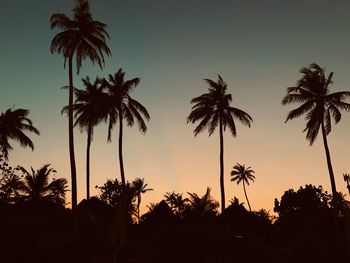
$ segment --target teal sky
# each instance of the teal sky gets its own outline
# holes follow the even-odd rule
[[[286,91],[286,87],[295,85],[300,76],[300,68],[314,62],[335,73],[333,91],[350,90],[350,1],[344,1],[195,1],[146,0],[112,1],[90,0],[93,18],[107,24],[110,37],[108,44],[113,56],[107,60],[103,71],[86,60],[79,76],[75,76],[75,86],[82,88],[81,78],[88,75],[92,78],[106,76],[122,67],[126,72],[126,78],[141,77],[141,83],[132,95],[147,107],[151,116],[147,135],[139,134],[137,128],[127,129],[124,141],[125,169],[128,180],[138,177],[144,178],[155,191],[145,194],[144,203],[159,201],[164,193],[168,191],[204,193],[206,186],[212,186],[214,198],[219,199],[219,138],[216,132],[209,139],[207,133],[202,133],[195,138],[192,132],[194,127],[185,123],[190,110],[190,99],[205,92],[208,87],[202,78],[216,79],[219,72],[229,86],[229,91],[233,96],[233,105],[248,112],[254,120],[251,130],[238,124],[238,137],[233,139],[227,132],[225,139],[225,176],[227,200],[237,195],[241,201],[245,202],[242,189],[229,181],[229,173],[236,162],[248,164],[256,171],[256,182],[247,188],[253,209],[265,208],[272,210],[274,198],[282,195],[284,190],[298,187],[307,183],[322,185],[330,191],[330,185],[322,141],[318,139],[313,147],[309,147],[302,130],[305,124],[303,118],[284,124],[287,113],[293,107],[283,107],[280,102]],[[62,107],[67,104],[67,91],[60,89],[68,83],[68,72],[63,67],[63,58],[58,55],[51,55],[49,49],[51,39],[57,31],[51,31],[48,23],[52,13],[64,13],[70,16],[74,4],[73,0],[31,1],[1,0],[0,19],[0,63],[1,81],[0,112],[12,106],[31,110],[30,116],[41,133],[40,137],[32,137],[36,147],[34,153],[14,143],[15,149],[10,156],[10,163],[37,168],[46,163],[51,163],[58,171],[58,176],[69,178],[67,118],[59,113]],[[117,157],[117,128],[112,143],[106,145],[107,127],[101,124],[96,130],[92,147],[91,186],[102,185],[107,178],[119,177]],[[344,113],[342,122],[333,127],[329,140],[338,189],[345,193],[346,188],[341,175],[345,172],[350,172],[348,150],[350,146],[350,113]],[[86,135],[76,130],[76,156],[78,167],[78,186],[79,198],[85,197],[85,155]]]

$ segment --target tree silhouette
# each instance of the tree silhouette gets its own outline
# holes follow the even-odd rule
[[[204,79],[209,85],[208,93],[205,93],[198,97],[192,99],[191,102],[195,104],[192,108],[191,112],[187,119],[187,122],[196,123],[194,122],[200,121],[194,132],[195,136],[206,128],[208,128],[209,136],[213,134],[217,126],[219,126],[220,138],[220,178],[221,200],[221,211],[223,212],[225,208],[224,174],[224,160],[223,156],[224,152],[223,139],[223,133],[228,126],[234,138],[237,134],[234,119],[238,119],[244,125],[250,127],[252,120],[251,116],[245,112],[237,108],[231,107],[232,98],[231,94],[227,94],[227,85],[223,80],[219,74],[217,82],[209,79]]]
[[[27,117],[29,114],[29,110],[23,109],[15,109],[11,108],[0,114],[0,151],[3,155],[6,160],[8,160],[9,151],[13,150],[13,148],[9,142],[10,139],[18,141],[22,147],[29,147],[34,151],[34,145],[30,138],[25,134],[26,131],[31,132],[38,135],[40,134],[38,130],[34,127],[32,121]]]
[[[21,170],[24,174],[24,191],[27,195],[27,200],[38,200],[45,197],[52,201],[57,203],[64,204],[65,196],[66,191],[67,193],[67,180],[64,178],[59,178],[55,179],[49,184],[49,178],[50,174],[57,172],[53,168],[49,168],[50,164],[44,164],[41,168],[35,171],[32,167],[30,172],[25,169],[26,168],[21,167]]]
[[[108,117],[109,109],[108,102],[109,104],[109,97],[107,93],[103,92],[103,87],[101,84],[101,80],[97,78],[95,79],[94,83],[91,83],[90,78],[86,76],[86,78],[82,80],[86,90],[75,89],[76,102],[73,106],[73,111],[75,112],[75,116],[76,120],[74,126],[78,125],[82,132],[84,129],[87,133],[87,139],[86,162],[86,187],[87,199],[91,198],[90,197],[90,151],[91,143],[93,139],[93,128],[103,121],[107,121]],[[64,109],[64,111],[68,111],[67,105]]]
[[[73,60],[75,56],[78,75],[82,65],[82,61],[86,58],[90,59],[93,63],[97,62],[102,69],[104,62],[104,54],[110,55],[111,53],[106,43],[106,38],[109,38],[105,24],[98,21],[93,20],[90,10],[89,4],[87,0],[77,0],[75,8],[73,10],[74,18],[72,19],[63,14],[57,13],[53,14],[50,19],[51,29],[57,28],[61,30],[52,40],[50,49],[52,53],[58,53],[64,56],[65,66],[68,59],[69,73],[69,91],[68,114],[69,144],[72,190],[72,208],[75,208],[77,204],[77,193],[76,170],[74,151],[73,118]]]
[[[0,181],[0,191],[4,201],[10,203],[20,198],[22,190],[23,191],[25,187],[25,186],[19,175],[15,174],[10,174],[10,175],[2,177]]]
[[[144,182],[144,178],[140,179],[141,178],[136,178],[132,183],[132,187],[134,188],[137,199],[137,219],[139,223],[140,221],[140,210],[141,198],[141,194],[143,194],[149,191],[153,191],[153,189],[151,188],[147,188],[148,186],[148,184]]]
[[[307,121],[306,126],[303,132],[307,131],[306,138],[312,146],[316,138],[321,127],[321,129],[329,173],[333,197],[336,197],[337,190],[331,160],[330,152],[327,140],[327,136],[332,130],[331,119],[333,118],[336,125],[341,119],[341,114],[340,110],[350,111],[350,104],[343,101],[350,96],[350,91],[330,93],[329,87],[333,82],[333,71],[326,78],[325,74],[325,70],[315,63],[313,63],[308,68],[304,67],[300,71],[303,75],[295,87],[289,87],[287,90],[287,95],[283,98],[282,103],[284,105],[294,103],[302,103],[302,105],[295,109],[290,111],[285,122],[301,116],[301,115],[306,114],[305,120]]]
[[[123,120],[125,120],[128,126],[133,126],[135,119],[139,127],[139,131],[145,134],[147,127],[143,118],[146,118],[147,122],[150,118],[149,113],[143,105],[136,100],[131,97],[129,93],[139,84],[140,80],[139,78],[134,78],[130,80],[124,80],[125,73],[120,68],[114,75],[110,74],[109,76],[109,80],[104,80],[104,85],[107,89],[110,96],[110,106],[108,134],[108,141],[111,141],[111,133],[113,128],[119,120],[119,159],[122,187],[125,188],[126,183],[124,169],[122,146],[123,132]]]
[[[231,172],[231,181],[234,182],[236,181],[237,183],[238,184],[242,182],[245,196],[248,204],[249,209],[251,212],[251,207],[248,199],[246,191],[245,184],[249,185],[249,181],[250,181],[254,182],[255,176],[252,174],[255,173],[251,168],[249,165],[249,167],[245,167],[245,165],[242,165],[238,163],[234,166],[233,165],[233,169]]]
[[[191,214],[195,216],[199,216],[216,215],[217,213],[217,209],[219,206],[218,202],[213,199],[210,194],[212,190],[208,187],[205,194],[201,197],[200,197],[195,193],[188,193],[190,197],[189,200],[189,204],[188,208],[189,208]]]
[[[175,215],[179,216],[181,219],[183,216],[183,214],[187,208],[189,200],[188,198],[183,198],[183,194],[173,192],[168,192],[164,195],[165,199],[165,200],[173,211],[174,211]]]

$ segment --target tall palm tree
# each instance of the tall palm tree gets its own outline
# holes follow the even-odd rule
[[[53,14],[50,19],[51,29],[57,28],[61,30],[52,40],[50,49],[52,53],[58,53],[64,56],[65,66],[68,59],[69,75],[69,92],[68,113],[69,147],[71,171],[72,195],[72,208],[75,208],[77,204],[77,193],[76,170],[74,151],[73,118],[73,60],[76,59],[77,73],[78,75],[84,58],[89,58],[93,63],[97,62],[101,69],[104,65],[104,55],[110,56],[111,52],[106,43],[106,38],[110,38],[106,30],[106,24],[92,19],[89,4],[87,0],[77,0],[75,8],[73,10],[74,18],[72,19],[63,14],[57,13]]]
[[[64,178],[58,178],[49,183],[49,178],[51,174],[57,172],[53,168],[49,168],[50,164],[44,164],[41,168],[35,171],[32,167],[30,172],[25,169],[26,168],[21,167],[21,170],[24,174],[24,192],[26,193],[29,200],[38,200],[45,197],[55,202],[59,201],[59,203],[62,203],[62,199],[64,200],[67,189],[67,180]]]
[[[350,96],[350,92],[346,91],[331,93],[329,89],[331,84],[333,84],[333,71],[326,78],[325,73],[325,69],[314,63],[308,67],[304,67],[300,71],[303,75],[295,87],[289,87],[287,90],[287,95],[283,98],[282,103],[284,105],[294,103],[302,103],[302,105],[295,109],[290,111],[285,122],[301,116],[301,115],[306,114],[305,120],[307,121],[306,126],[303,132],[307,131],[306,138],[312,146],[320,130],[321,129],[328,167],[333,197],[336,197],[337,190],[331,160],[330,152],[327,140],[327,136],[331,131],[331,119],[333,118],[336,125],[341,119],[341,110],[350,111],[350,104],[344,101],[344,100]]]
[[[254,182],[255,176],[252,174],[255,173],[254,170],[253,171],[249,165],[249,167],[245,167],[245,165],[242,165],[238,163],[234,166],[233,165],[233,169],[231,172],[231,181],[234,182],[236,181],[237,183],[238,184],[242,182],[245,196],[248,204],[249,209],[251,212],[251,208],[246,191],[245,184],[249,185],[250,184],[249,181],[250,181]]]
[[[139,84],[140,80],[139,78],[134,78],[130,80],[125,80],[124,78],[125,74],[122,69],[119,69],[114,75],[110,74],[108,81],[104,79],[104,85],[107,89],[110,96],[111,108],[109,115],[108,141],[111,141],[111,133],[113,128],[119,120],[119,159],[121,179],[123,188],[124,190],[126,183],[125,178],[123,158],[122,148],[123,130],[123,120],[125,120],[128,126],[133,126],[135,119],[139,126],[139,130],[143,133],[147,132],[147,127],[145,122],[143,118],[149,121],[150,117],[148,112],[144,106],[139,102],[130,96],[130,92]]]
[[[29,147],[34,151],[34,145],[30,138],[25,134],[26,131],[31,132],[38,135],[40,134],[38,130],[33,125],[32,121],[28,118],[29,110],[23,109],[15,109],[11,108],[0,114],[0,152],[2,152],[6,160],[8,160],[9,151],[13,150],[13,147],[9,144],[9,139],[12,139],[18,141],[22,147]]]
[[[87,133],[86,165],[86,187],[87,199],[91,198],[90,197],[90,151],[91,143],[93,139],[93,128],[103,121],[107,121],[108,117],[109,109],[108,103],[109,97],[107,93],[103,92],[103,87],[99,78],[95,79],[94,83],[91,83],[90,78],[86,77],[85,79],[82,79],[85,89],[84,90],[74,89],[76,98],[75,104],[73,106],[73,111],[75,112],[75,116],[76,120],[74,126],[78,125],[82,131],[86,131]],[[62,111],[68,111],[67,105]]]
[[[200,121],[198,125],[194,130],[194,134],[195,136],[206,128],[208,128],[209,136],[213,134],[217,126],[219,126],[220,140],[220,178],[221,200],[221,211],[223,212],[225,208],[224,174],[224,160],[223,156],[224,152],[223,139],[223,133],[228,126],[234,138],[237,135],[236,126],[234,119],[238,119],[243,125],[250,127],[252,120],[251,116],[247,113],[237,108],[230,106],[232,99],[231,94],[227,94],[227,85],[223,80],[219,74],[217,82],[209,79],[204,79],[209,85],[208,93],[205,93],[198,97],[192,99],[191,101],[194,105],[190,114],[187,119],[187,123],[193,123]]]
[[[149,191],[153,191],[153,189],[151,188],[147,188],[148,186],[148,184],[144,182],[144,178],[140,179],[141,178],[136,178],[132,183],[132,188],[133,186],[137,199],[137,219],[139,223],[140,221],[140,210],[141,198],[141,194],[143,194]]]

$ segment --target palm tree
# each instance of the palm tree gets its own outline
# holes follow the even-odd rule
[[[5,201],[10,203],[14,201],[16,199],[20,198],[21,194],[25,187],[23,182],[20,177],[16,174],[11,173],[10,175],[4,176],[0,182],[0,191],[3,195],[3,197]]]
[[[25,169],[26,168],[21,167],[21,170],[24,174],[24,191],[27,195],[28,200],[38,200],[45,197],[49,199],[54,202],[64,203],[65,194],[67,190],[67,180],[64,178],[58,178],[49,183],[49,178],[50,174],[57,172],[53,168],[49,168],[50,164],[44,164],[41,168],[35,171],[32,167],[30,172]]]
[[[187,119],[187,123],[193,123],[200,121],[194,132],[195,136],[206,128],[208,128],[209,136],[213,134],[217,126],[219,126],[220,140],[220,178],[221,200],[221,211],[223,212],[225,208],[224,174],[224,161],[223,156],[224,152],[223,139],[223,133],[228,126],[234,138],[237,134],[234,119],[238,119],[243,125],[250,127],[252,120],[251,116],[245,112],[237,108],[229,106],[232,101],[232,95],[227,93],[227,85],[223,80],[219,74],[217,82],[209,79],[204,79],[209,85],[208,93],[205,93],[198,97],[192,99],[191,102],[195,104],[192,108],[191,112]]]
[[[242,182],[245,196],[248,204],[249,209],[251,212],[251,207],[248,199],[246,191],[245,184],[249,185],[249,181],[250,181],[254,182],[255,176],[252,174],[255,173],[251,168],[249,165],[249,167],[245,167],[245,165],[242,165],[238,163],[234,166],[233,165],[233,169],[231,172],[231,181],[234,182],[236,181],[237,183],[238,184]]]
[[[195,193],[188,193],[190,197],[189,200],[189,209],[192,214],[197,216],[216,215],[217,211],[217,209],[219,206],[218,202],[213,199],[210,194],[211,190],[208,186],[206,192],[202,197],[200,197]]]
[[[137,178],[132,182],[132,187],[134,188],[137,199],[137,215],[138,223],[140,220],[140,210],[141,198],[141,194],[143,194],[149,191],[153,191],[153,189],[151,188],[147,188],[148,184],[144,182],[144,177],[143,179]]]
[[[186,209],[188,204],[189,200],[188,198],[183,198],[183,194],[173,192],[167,192],[164,196],[166,201],[177,216],[182,217],[182,215]]]
[[[110,104],[111,108],[109,115],[108,141],[111,141],[111,133],[114,126],[119,120],[119,159],[121,178],[123,189],[125,189],[126,182],[125,179],[124,167],[122,151],[123,125],[123,120],[125,119],[128,126],[133,126],[135,118],[138,124],[139,129],[142,133],[146,133],[147,127],[143,118],[144,116],[148,122],[150,117],[148,112],[144,106],[136,100],[131,97],[129,93],[139,84],[140,80],[139,78],[134,78],[130,80],[124,80],[125,74],[121,68],[114,75],[110,74],[109,76],[109,80],[104,80],[104,85],[107,89],[110,96],[110,100],[112,103]]]
[[[9,152],[14,148],[10,145],[9,140],[10,139],[18,141],[22,147],[29,147],[34,151],[34,145],[30,138],[25,134],[26,131],[31,132],[38,135],[40,134],[38,130],[34,127],[32,121],[27,117],[29,114],[29,110],[23,109],[15,109],[11,108],[0,114],[0,151],[4,156],[7,161]]]
[[[93,128],[103,121],[107,121],[109,109],[108,104],[109,97],[107,93],[103,92],[103,88],[101,84],[101,80],[98,78],[95,79],[94,83],[91,83],[90,78],[86,76],[86,78],[82,80],[86,90],[75,89],[76,102],[73,106],[73,111],[75,112],[75,116],[76,120],[74,126],[78,125],[82,131],[86,130],[87,134],[87,139],[86,162],[86,187],[87,199],[91,198],[90,197],[90,151],[91,143],[93,139]],[[62,111],[68,111],[67,105]]]
[[[303,75],[295,87],[289,87],[287,90],[287,95],[283,98],[282,103],[284,105],[294,103],[302,103],[302,105],[295,109],[290,111],[285,122],[301,116],[301,115],[306,114],[306,127],[303,132],[307,131],[306,138],[312,146],[321,128],[329,173],[333,197],[335,198],[337,193],[336,186],[327,139],[327,135],[331,132],[331,119],[333,118],[336,125],[341,119],[341,110],[350,111],[350,104],[343,101],[350,96],[350,91],[330,93],[329,87],[333,82],[333,71],[326,78],[325,73],[325,69],[314,63],[308,67],[304,67],[300,71]]]
[[[83,59],[88,58],[93,62],[97,62],[101,69],[104,65],[104,54],[110,55],[111,53],[106,43],[106,38],[110,38],[106,30],[106,24],[93,20],[90,10],[89,4],[87,0],[77,0],[75,8],[73,10],[74,16],[73,20],[63,14],[57,13],[53,14],[50,19],[51,29],[57,28],[61,30],[52,40],[50,49],[52,53],[58,53],[64,56],[65,66],[68,59],[69,73],[69,92],[68,113],[69,147],[71,171],[72,195],[72,208],[75,208],[77,204],[77,194],[76,169],[74,151],[73,120],[73,60],[75,57],[77,69],[77,74],[79,74]]]

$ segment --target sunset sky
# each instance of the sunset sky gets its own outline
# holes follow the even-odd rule
[[[85,60],[80,75],[75,77],[75,86],[82,88],[81,78],[88,75],[93,79],[97,76],[104,77],[123,67],[127,78],[141,77],[141,83],[131,95],[145,105],[151,116],[147,133],[143,136],[136,127],[125,129],[124,146],[124,161],[126,177],[130,181],[137,177],[143,178],[155,191],[147,193],[143,198],[143,207],[150,202],[159,202],[167,191],[204,193],[207,186],[211,186],[213,196],[219,201],[219,138],[217,130],[210,138],[206,131],[194,137],[193,130],[196,126],[185,123],[191,108],[190,99],[207,91],[208,86],[202,79],[207,78],[216,80],[218,72],[228,84],[228,91],[233,97],[232,105],[249,113],[255,119],[250,129],[237,122],[237,137],[233,138],[227,131],[225,138],[225,185],[227,201],[236,196],[245,203],[242,186],[231,182],[229,174],[235,162],[251,166],[256,173],[256,180],[247,190],[253,210],[263,208],[272,211],[275,197],[280,198],[285,190],[307,184],[321,185],[330,192],[330,183],[321,135],[311,148],[302,132],[305,125],[303,117],[284,124],[288,111],[297,105],[285,107],[280,104],[287,87],[295,85],[300,76],[299,69],[314,62],[326,68],[327,72],[334,71],[333,91],[350,90],[350,1],[311,0],[275,1],[149,0],[130,0],[126,1],[104,0],[90,0],[93,18],[107,24],[110,37],[108,44],[112,52],[112,57],[107,59],[103,71]],[[58,31],[51,31],[49,21],[52,13],[64,13],[71,16],[74,4],[73,0],[27,1],[1,0],[0,17],[0,68],[1,80],[0,112],[12,107],[30,109],[30,117],[41,133],[40,137],[31,134],[36,150],[22,149],[17,143],[13,143],[14,151],[10,153],[10,164],[36,168],[50,162],[58,172],[57,176],[70,178],[68,147],[68,119],[60,114],[61,108],[68,103],[68,92],[60,88],[68,84],[68,71],[64,69],[62,55],[51,55],[49,48],[51,40]],[[112,143],[107,144],[107,125],[101,124],[95,131],[91,152],[91,182],[92,194],[98,194],[95,185],[101,185],[109,178],[120,178],[117,151],[117,135],[118,129],[114,129]],[[342,120],[328,137],[338,190],[347,193],[342,174],[350,171],[350,135],[350,113],[344,112]],[[85,164],[86,134],[76,129],[75,137],[79,200],[85,197]]]

